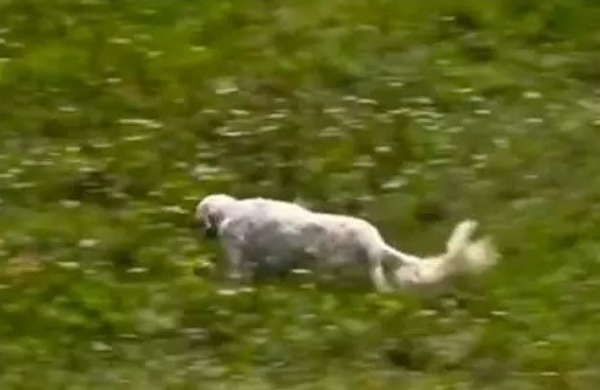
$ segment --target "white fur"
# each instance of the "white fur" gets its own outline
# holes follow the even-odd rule
[[[456,226],[446,245],[446,251],[441,255],[425,258],[401,252],[386,243],[377,229],[367,221],[350,216],[315,212],[294,203],[262,198],[237,199],[225,194],[214,194],[206,197],[197,204],[196,217],[206,229],[214,231],[222,244],[229,263],[229,275],[233,278],[251,278],[258,272],[286,273],[295,268],[309,268],[318,273],[324,270],[353,265],[365,265],[376,290],[382,292],[402,290],[433,291],[444,285],[457,275],[472,274],[486,270],[496,262],[497,255],[490,240],[486,238],[473,241],[472,236],[477,226],[476,221],[466,220]]]

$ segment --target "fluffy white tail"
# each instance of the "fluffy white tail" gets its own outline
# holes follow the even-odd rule
[[[421,258],[395,251],[394,258],[404,260],[393,272],[394,283],[401,288],[414,288],[428,290],[434,286],[442,285],[452,277],[460,275],[472,275],[481,273],[495,265],[499,256],[488,236],[477,240],[471,240],[478,225],[476,221],[470,220],[465,220],[457,224],[446,243],[446,250],[443,254],[431,257]]]
[[[490,238],[486,237],[473,241],[472,237],[478,225],[476,221],[472,220],[466,220],[461,222],[456,226],[446,244],[446,253],[439,257],[444,267],[449,274],[478,274],[490,268],[496,264],[499,256]]]

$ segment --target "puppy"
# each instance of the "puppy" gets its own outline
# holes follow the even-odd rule
[[[238,199],[224,194],[213,194],[205,197],[197,204],[195,216],[206,237],[220,239],[228,261],[228,273],[230,278],[248,280],[264,274],[283,275],[297,268],[308,268],[318,274],[331,270],[356,265],[365,267],[374,288],[380,292],[404,290],[433,291],[446,284],[455,276],[480,272],[490,267],[496,262],[497,254],[490,240],[486,238],[473,241],[472,237],[477,226],[476,221],[466,220],[456,226],[447,243],[445,252],[437,256],[424,258],[399,251],[386,243],[377,229],[367,221],[350,216],[315,212],[296,204],[278,200],[259,198]]]

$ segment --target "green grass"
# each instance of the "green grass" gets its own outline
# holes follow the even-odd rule
[[[0,386],[3,390],[22,389],[395,389],[594,389],[600,380],[599,250],[600,150],[600,67],[600,5],[584,0],[429,1],[367,0],[211,1],[0,0]],[[321,210],[349,213],[373,220],[389,241],[406,250],[429,254],[439,249],[455,221],[468,216],[480,219],[486,231],[495,236],[504,256],[502,263],[481,281],[461,284],[452,298],[431,302],[403,296],[377,296],[362,288],[316,287],[299,283],[266,286],[229,296],[219,278],[194,276],[194,265],[213,256],[217,246],[200,241],[191,227],[191,210],[200,197],[214,191],[302,200]]]

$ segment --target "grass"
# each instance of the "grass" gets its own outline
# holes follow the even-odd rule
[[[191,2],[134,1],[0,0],[0,339],[0,384],[2,389],[305,389],[312,388],[593,389],[600,379],[598,252],[600,180],[598,131],[600,127],[599,86],[600,6],[585,0],[479,1],[213,1]],[[497,240],[504,255],[501,265],[479,282],[459,285],[455,295],[439,302],[400,296],[378,296],[362,289],[319,288],[306,284],[271,285],[230,296],[218,278],[194,276],[194,266],[214,255],[215,245],[200,241],[190,227],[192,207],[201,196],[213,191],[301,200],[321,210],[349,213],[371,219],[394,245],[423,254],[437,250],[456,220],[474,215]]]

